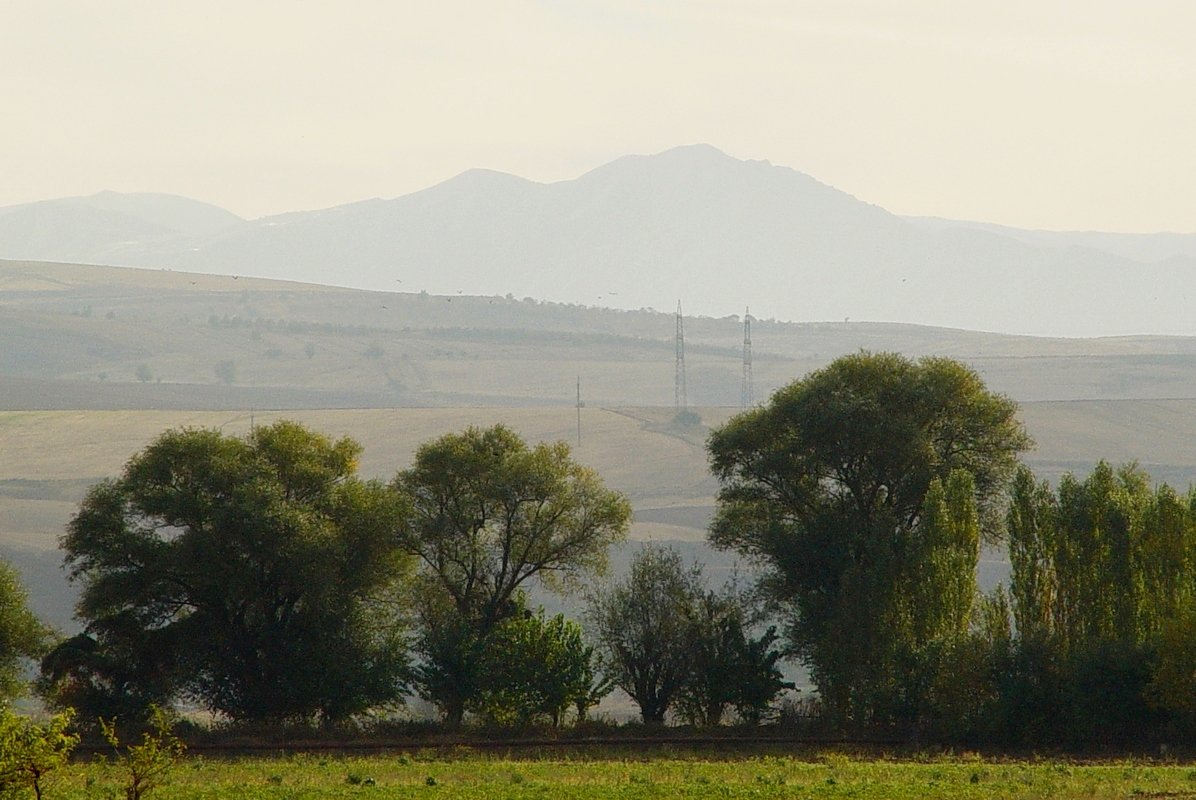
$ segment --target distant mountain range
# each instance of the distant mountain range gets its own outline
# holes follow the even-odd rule
[[[723,317],[750,307],[756,317],[796,321],[872,320],[1042,335],[1196,334],[1196,234],[1139,235],[1029,231],[971,222],[899,217],[786,167],[735,159],[707,145],[693,145],[650,156],[626,156],[573,180],[544,185],[497,172],[472,170],[428,189],[391,200],[374,200],[247,221],[209,204],[169,195],[109,193],[0,208],[0,258],[149,267],[284,279],[376,290],[503,295],[626,309],[671,308],[679,298],[689,313]]]

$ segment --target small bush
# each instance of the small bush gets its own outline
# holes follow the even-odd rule
[[[14,796],[26,789],[31,789],[37,798],[42,798],[45,778],[48,774],[65,764],[79,740],[79,735],[67,732],[75,714],[71,709],[57,714],[44,723],[39,724],[27,718],[18,717],[6,709],[0,709],[0,797]]]
[[[151,710],[151,720],[152,730],[144,732],[140,745],[122,744],[116,730],[116,720],[100,720],[101,733],[115,751],[112,761],[115,767],[125,773],[126,779],[123,789],[125,800],[139,800],[159,785],[165,776],[174,766],[184,753],[185,745],[172,732],[173,716],[155,705]]]

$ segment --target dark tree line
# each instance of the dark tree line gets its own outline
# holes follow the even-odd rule
[[[631,513],[625,497],[604,487],[595,472],[576,463],[563,443],[530,446],[503,425],[449,434],[424,445],[389,485],[356,477],[360,445],[348,439],[332,440],[292,422],[279,422],[238,438],[210,430],[169,430],[128,462],[120,476],[91,488],[62,541],[70,576],[83,587],[77,613],[85,630],[55,645],[42,660],[41,692],[54,706],[76,708],[85,716],[142,717],[150,708],[187,700],[230,720],[336,723],[366,710],[398,705],[415,693],[436,704],[451,725],[468,715],[495,724],[561,723],[568,713],[580,719],[617,683],[601,637],[588,638],[579,623],[528,608],[525,591],[532,583],[565,593],[605,569],[608,547],[624,537]],[[687,651],[703,631],[694,623]],[[28,643],[19,655],[32,655],[39,649]]]
[[[825,723],[843,729],[877,729],[944,740],[1016,745],[1113,745],[1192,736],[1196,727],[1196,493],[1180,494],[1131,465],[1117,470],[1101,462],[1086,479],[1067,475],[1053,489],[1015,461],[1029,444],[1011,401],[987,391],[976,374],[954,361],[862,354],[841,359],[778,392],[766,406],[739,416],[711,435],[711,463],[722,487],[711,540],[755,560],[763,569],[760,591],[782,610],[789,649],[811,669]],[[984,596],[976,589],[976,567],[981,541],[1006,543],[1012,570],[1010,584]]]
[[[356,477],[357,446],[284,421],[239,438],[203,430],[168,431],[87,496],[63,540],[68,567],[83,589],[78,614],[85,631],[54,646],[42,661],[41,692],[54,703],[92,714],[132,716],[154,705],[186,699],[233,720],[336,721],[420,694],[455,725],[468,717],[503,726],[580,719],[614,686],[627,692],[650,724],[671,718],[698,725],[764,721],[785,684],[778,665],[786,657],[805,664],[816,686],[820,723],[840,731],[881,731],[921,738],[1016,745],[1117,743],[1196,733],[1196,497],[1153,484],[1139,468],[1099,466],[1086,478],[1067,476],[1052,488],[1016,462],[1030,444],[1010,400],[987,390],[975,372],[949,359],[859,353],[810,374],[711,433],[708,454],[721,490],[710,539],[758,566],[756,586],[713,589],[671,549],[645,546],[619,582],[593,583],[629,524],[630,506],[558,443],[530,446],[507,428],[471,429],[426,443],[389,485]],[[12,686],[20,660],[45,649],[48,635],[25,611],[13,580],[0,580],[0,675]],[[584,624],[528,607],[526,590],[534,584],[567,594],[589,586]],[[981,544],[1005,542],[1012,569],[1009,585],[982,595],[975,580]]]

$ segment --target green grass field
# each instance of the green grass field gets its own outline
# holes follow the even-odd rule
[[[799,756],[713,757],[700,755],[594,759],[578,755],[520,759],[456,752],[449,756],[422,754],[358,757],[302,755],[224,760],[190,756],[174,768],[166,783],[149,796],[163,800],[190,798],[264,798],[278,799],[362,797],[393,798],[643,798],[1024,798],[1164,798],[1196,797],[1196,767],[1123,761],[1093,764],[1040,761],[988,761],[973,757],[935,758],[923,760],[852,759],[836,753]],[[120,777],[113,767],[96,763],[76,763],[54,778],[47,798],[91,798],[116,796]]]

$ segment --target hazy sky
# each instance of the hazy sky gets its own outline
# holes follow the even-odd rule
[[[822,0],[599,0],[439,2],[78,0],[0,0],[0,205],[106,189],[171,192],[209,201],[248,216],[405,194],[476,166],[545,181],[567,179],[623,154],[656,152],[680,144],[708,142],[738,157],[785,164],[898,213],[950,216],[1041,228],[1196,232],[1196,4],[1190,0]]]

